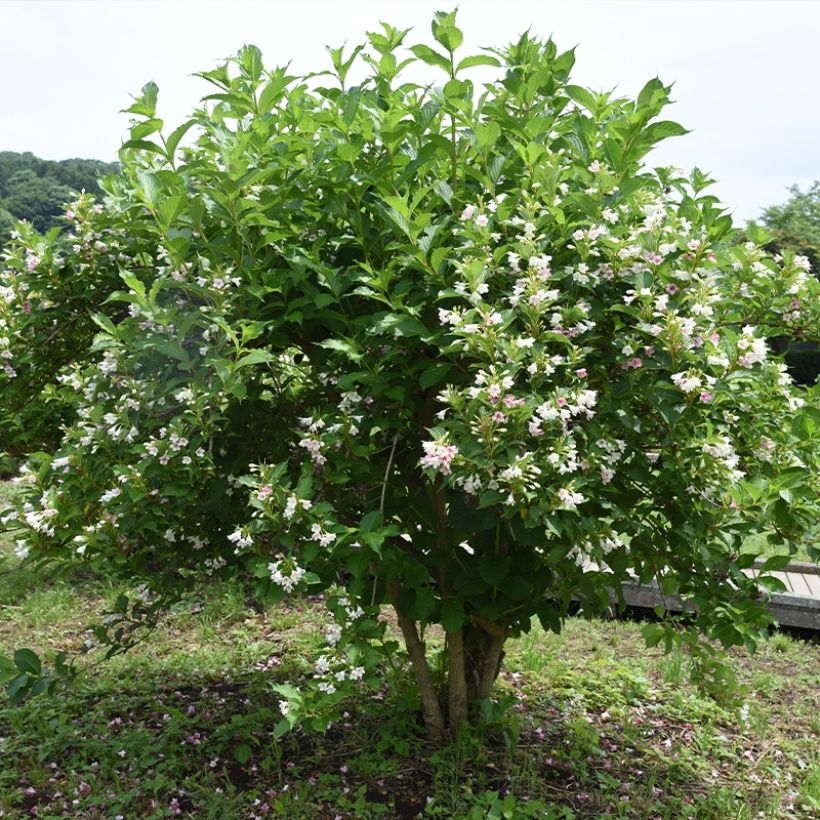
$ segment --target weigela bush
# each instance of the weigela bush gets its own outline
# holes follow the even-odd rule
[[[101,636],[115,647],[128,642],[133,629],[203,576],[246,575],[264,600],[324,590],[334,621],[310,682],[281,689],[283,732],[298,722],[323,727],[332,708],[378,680],[383,655],[394,651],[381,609],[394,606],[431,734],[438,738],[470,717],[469,702],[490,696],[507,639],[528,630],[534,618],[556,631],[575,602],[592,612],[608,607],[625,579],[658,580],[664,593],[692,600],[691,634],[750,647],[768,624],[764,592],[780,582],[744,575],[756,556],[740,552],[745,538],[762,530],[796,550],[817,516],[817,400],[792,385],[783,365],[769,354],[768,336],[817,334],[817,284],[800,256],[770,257],[754,242],[734,244],[732,226],[700,172],[646,167],[643,159],[660,140],[686,131],[660,116],[671,89],[654,79],[632,100],[570,84],[574,55],[526,35],[508,47],[462,58],[454,14],[435,15],[432,44],[402,50],[407,33],[385,25],[348,56],[331,50],[334,72],[306,78],[265,70],[254,46],[201,77],[214,87],[190,120],[169,134],[156,113],[157,89],[148,85],[134,104],[130,138],[121,151],[122,176],[108,179],[102,206],[82,198],[68,215],[73,239],[23,233],[5,249],[0,306],[3,396],[59,388],[65,428],[54,452],[34,454],[22,475],[18,507],[3,518],[30,559],[78,563],[145,585],[140,595],[123,601]],[[446,686],[434,675],[423,637],[430,623],[446,632]],[[440,81],[426,86],[401,78],[419,60],[439,72]],[[477,88],[468,76],[478,66],[497,68],[496,78]],[[653,642],[689,635],[658,624],[648,631]],[[67,356],[55,357],[49,331],[65,341]],[[75,335],[90,314],[96,336]]]

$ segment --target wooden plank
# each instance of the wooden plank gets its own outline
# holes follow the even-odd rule
[[[772,572],[768,574],[781,579],[789,591],[771,594],[767,604],[768,611],[780,625],[820,631],[820,572],[803,572],[799,570],[806,566],[815,569],[815,564],[790,564],[784,572]],[[683,600],[678,596],[666,596],[662,594],[657,581],[647,584],[625,581],[621,585],[624,602],[629,606],[648,609],[661,605],[673,611],[694,611],[696,607],[689,601]],[[589,561],[584,567],[584,571],[600,571],[600,567]],[[753,567],[744,571],[749,575],[758,578],[760,570]],[[612,590],[609,596],[614,604],[618,598]]]
[[[820,576],[820,563],[804,562],[800,561],[796,561],[791,563],[786,567],[787,571],[796,571],[805,574]]]
[[[820,563],[807,562],[801,561],[792,561],[786,566],[786,571],[795,571],[805,574],[820,575]],[[754,568],[757,569],[767,560],[762,558],[755,561]]]
[[[802,576],[809,587],[811,596],[814,597],[820,598],[820,575],[801,573]]]
[[[811,589],[801,573],[795,572],[787,572],[790,584],[796,594],[804,596],[812,597]]]
[[[783,625],[814,630],[820,630],[820,598],[813,598],[784,594],[773,594],[769,602],[767,608],[774,618]]]

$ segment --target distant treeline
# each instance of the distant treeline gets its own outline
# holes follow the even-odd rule
[[[108,163],[91,159],[69,159],[58,161],[40,159],[31,153],[0,151],[0,236],[5,236],[16,220],[23,219],[31,221],[39,231],[44,231],[56,224],[56,218],[62,211],[62,207],[77,191],[100,192],[97,183],[98,176],[118,172],[118,163]]]

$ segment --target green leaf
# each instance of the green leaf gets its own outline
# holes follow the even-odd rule
[[[759,572],[763,573],[771,571],[783,571],[791,562],[791,556],[787,554],[785,555],[776,555],[768,557],[759,568]]]
[[[142,92],[140,96],[134,98],[134,102],[129,108],[124,110],[127,113],[133,113],[150,118],[153,118],[156,112],[156,107],[158,96],[158,87],[154,82],[150,82],[141,88]]]
[[[647,126],[643,133],[643,139],[654,144],[654,143],[669,137],[678,136],[682,136],[691,132],[679,124],[672,121],[660,121]]]
[[[148,205],[152,207],[156,205],[162,189],[162,186],[156,173],[147,171],[140,171],[137,175],[142,187],[141,190]]]
[[[188,365],[190,364],[190,356],[178,343],[168,340],[160,339],[152,342],[155,349],[169,357]]]
[[[24,648],[14,651],[14,662],[16,666],[21,672],[35,675],[39,675],[42,671],[42,667],[40,659],[34,652],[29,649]]]
[[[265,114],[271,111],[275,103],[279,101],[284,96],[284,92],[287,86],[294,78],[285,74],[283,70],[278,70],[265,86],[260,95],[258,101],[258,109],[260,114]]]
[[[434,12],[434,17],[431,26],[432,32],[435,40],[451,52],[455,51],[463,42],[463,34],[456,26],[456,12],[439,12]]]
[[[597,109],[598,105],[596,96],[587,89],[576,85],[567,85],[564,89],[565,93],[573,100],[594,113]]]
[[[456,69],[457,73],[463,69],[479,66],[488,66],[497,67],[501,65],[498,59],[490,55],[475,55],[462,59],[458,64]]]
[[[510,565],[510,557],[507,555],[495,554],[483,555],[479,567],[479,573],[484,581],[491,586],[496,586],[507,575]]]
[[[152,118],[140,122],[131,128],[130,133],[131,140],[141,140],[148,136],[161,130],[164,122],[160,119]]]
[[[160,203],[157,209],[157,213],[160,224],[167,229],[184,210],[188,202],[188,198],[183,195],[176,195],[166,199]]]
[[[648,623],[642,629],[642,631],[647,647],[651,648],[659,644],[664,638],[666,633],[666,629],[663,624],[655,623]]]
[[[234,758],[243,766],[247,763],[251,756],[252,750],[248,744],[242,743],[234,747],[233,752]]]
[[[13,706],[19,705],[25,697],[30,682],[30,678],[28,674],[20,674],[11,681],[6,688],[6,692]]]
[[[344,354],[347,358],[357,362],[361,360],[364,354],[361,352],[355,340],[343,337],[331,338],[316,343],[317,346]]]
[[[275,740],[283,736],[289,732],[293,728],[290,721],[286,719],[282,719],[275,727],[273,733],[273,739]]]
[[[450,186],[446,181],[441,179],[433,182],[433,190],[445,201],[448,206],[451,205],[453,194],[452,188]]]
[[[462,627],[466,620],[464,609],[462,604],[456,600],[448,599],[442,603],[441,612],[441,625],[446,632],[456,632]]]
[[[380,510],[374,510],[364,515],[359,524],[359,529],[360,533],[368,533],[374,531],[382,520],[382,514]]]
[[[431,48],[425,45],[420,44],[411,47],[411,50],[415,56],[424,62],[429,65],[436,66],[442,69],[449,75],[451,66],[449,58],[435,51]]]
[[[420,377],[419,381],[421,388],[425,390],[437,384],[443,380],[449,372],[452,367],[448,362],[434,364],[423,371]]]
[[[499,140],[501,136],[501,127],[497,122],[492,121],[484,125],[479,125],[475,127],[474,131],[476,138],[476,143],[479,148],[486,149],[495,145]]]
[[[182,138],[192,126],[196,124],[196,120],[191,119],[174,130],[165,140],[165,148],[168,159],[172,160],[175,152]]]
[[[110,319],[103,314],[92,314],[90,318],[100,328],[114,338],[118,338],[118,335],[116,327]]]
[[[417,319],[408,315],[398,314],[387,314],[380,319],[373,327],[373,332],[379,335],[390,334],[396,337],[411,337],[426,336],[429,332],[425,325]]]
[[[255,349],[240,358],[236,363],[237,369],[248,366],[259,364],[265,364],[274,361],[277,357],[269,351],[262,349]]]

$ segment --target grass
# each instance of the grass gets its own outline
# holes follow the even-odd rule
[[[743,552],[753,552],[762,556],[781,555],[790,554],[787,545],[774,545],[769,543],[765,532],[748,537],[743,544]],[[795,561],[812,562],[813,560],[809,554],[807,546],[801,544],[791,558]],[[813,546],[817,547],[816,540],[812,542]]]
[[[630,622],[570,620],[560,637],[535,629],[510,647],[497,697],[510,705],[506,717],[489,714],[479,732],[437,751],[425,746],[412,693],[403,675],[391,672],[379,694],[362,701],[324,735],[294,734],[275,744],[270,735],[279,717],[271,683],[302,678],[318,645],[324,616],[318,602],[282,604],[266,612],[251,608],[239,583],[218,583],[168,617],[151,641],[96,668],[70,693],[51,700],[33,700],[14,710],[0,701],[0,808],[6,817],[137,818],[149,817],[244,818],[529,818],[796,818],[820,817],[820,657],[817,645],[776,633],[754,657],[735,652],[731,662],[746,691],[747,716],[702,696],[687,683],[687,657],[644,648],[639,626]],[[39,651],[79,649],[95,610],[118,592],[109,582],[89,577],[55,579],[31,572],[0,575],[0,654],[24,645]],[[0,549],[0,572],[16,565],[8,544]]]

